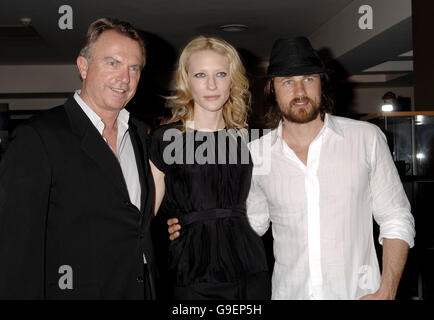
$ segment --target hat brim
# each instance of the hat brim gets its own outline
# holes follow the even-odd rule
[[[268,71],[266,75],[262,75],[256,77],[261,78],[284,77],[301,76],[305,75],[320,74],[326,74],[331,75],[334,71],[334,70],[326,68],[322,68],[314,66],[307,67],[303,66],[304,67],[295,67],[285,70],[279,69],[281,70],[273,70],[273,67],[272,69]]]

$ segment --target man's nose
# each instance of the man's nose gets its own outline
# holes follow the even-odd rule
[[[118,79],[122,82],[128,84],[130,82],[130,78],[129,69],[127,68],[121,68],[118,74]]]
[[[306,94],[305,86],[303,81],[296,81],[295,83],[294,94],[297,96],[305,96]]]

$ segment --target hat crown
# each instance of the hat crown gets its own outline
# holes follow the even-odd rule
[[[291,39],[287,39],[281,38],[275,41],[270,56],[270,62],[267,73],[267,76],[285,76],[302,75],[327,72],[325,65],[317,53],[312,47],[310,41],[305,37],[298,37]]]

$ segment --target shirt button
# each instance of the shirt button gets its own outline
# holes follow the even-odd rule
[[[143,277],[142,276],[138,276],[136,279],[136,282],[139,283],[143,283],[144,281]]]

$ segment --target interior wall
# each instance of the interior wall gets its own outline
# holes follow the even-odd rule
[[[368,114],[381,112],[382,97],[386,92],[391,91],[397,95],[395,96],[409,97],[411,100],[411,110],[414,110],[414,87],[386,87],[364,88],[357,87],[353,89],[353,97],[352,102],[349,106],[349,112],[352,113]]]
[[[10,111],[25,110],[36,110],[47,109],[57,105],[61,104],[65,101],[67,93],[73,92],[77,89],[81,87],[81,82],[76,65],[4,65],[0,67],[0,103],[8,103]]]
[[[77,69],[75,65],[45,65],[43,66],[0,66],[0,103],[8,103],[10,111],[29,110],[38,110],[47,109],[61,104],[65,101],[66,97],[50,97],[50,94],[59,94],[72,92],[81,87],[81,83]],[[365,88],[354,87],[352,100],[348,107],[349,113],[375,113],[380,112],[381,97],[388,91],[394,92],[397,96],[410,97],[413,109],[414,103],[414,91],[413,87],[385,87]]]

